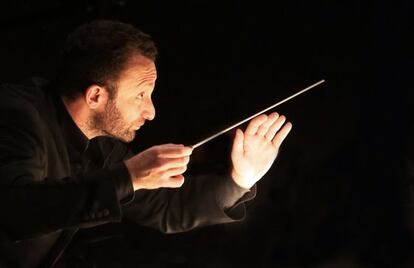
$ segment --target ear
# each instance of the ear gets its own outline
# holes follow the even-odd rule
[[[104,107],[107,102],[108,98],[108,93],[104,87],[99,86],[95,84],[93,84],[86,89],[84,95],[85,101],[89,108],[93,110],[100,110]]]

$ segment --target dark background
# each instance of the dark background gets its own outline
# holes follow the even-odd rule
[[[52,77],[64,37],[79,24],[98,18],[116,19],[131,23],[153,36],[159,48],[158,79],[154,97],[157,115],[155,120],[141,129],[132,145],[137,152],[156,144],[171,142],[191,144],[276,102],[321,79],[326,79],[326,83],[279,107],[277,111],[287,116],[294,126],[271,170],[258,184],[258,197],[248,204],[248,215],[243,222],[208,227],[181,234],[165,235],[146,228],[128,225],[117,226],[116,237],[91,244],[85,252],[102,267],[410,267],[411,243],[409,184],[403,160],[413,154],[409,146],[412,108],[409,91],[412,72],[413,24],[408,20],[413,8],[409,1],[369,2],[352,0],[342,3],[331,1],[254,1],[242,4],[238,1],[134,1],[130,0],[84,1],[32,1],[26,0],[0,3],[0,71],[0,81],[18,83],[31,76]],[[201,146],[193,154],[188,176],[214,171],[224,173],[229,169],[229,151],[234,131]]]

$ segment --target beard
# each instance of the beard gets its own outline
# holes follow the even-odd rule
[[[95,131],[100,135],[110,136],[121,140],[124,142],[131,142],[135,137],[135,131],[130,124],[128,124],[117,107],[114,98],[110,98],[107,103],[104,111],[99,113],[94,114],[89,121],[89,125],[91,129]]]

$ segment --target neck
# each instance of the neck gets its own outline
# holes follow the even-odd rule
[[[81,98],[79,98],[72,100],[65,97],[62,97],[62,99],[64,106],[74,122],[81,131],[89,140],[99,135],[98,134],[91,126],[90,128],[90,123],[89,123],[91,115],[84,102]]]

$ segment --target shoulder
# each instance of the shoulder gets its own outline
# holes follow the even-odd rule
[[[0,84],[0,94],[3,98],[2,97],[1,101],[10,100],[17,100],[24,101],[32,103],[40,99],[45,97],[45,90],[48,84],[47,80],[40,78],[34,77],[26,80],[19,84],[13,83],[4,83]]]
[[[15,117],[18,116],[23,116],[27,120],[38,118],[39,114],[39,107],[44,107],[47,101],[46,96],[45,90],[46,80],[42,81],[37,78],[33,78],[21,84],[0,84],[0,109],[2,114],[3,114],[2,118],[11,116]]]
[[[0,125],[6,130],[13,133],[18,132],[33,133],[41,133],[44,122],[45,113],[40,111],[48,106],[44,90],[34,83],[23,83],[21,84],[4,84],[0,85]]]

